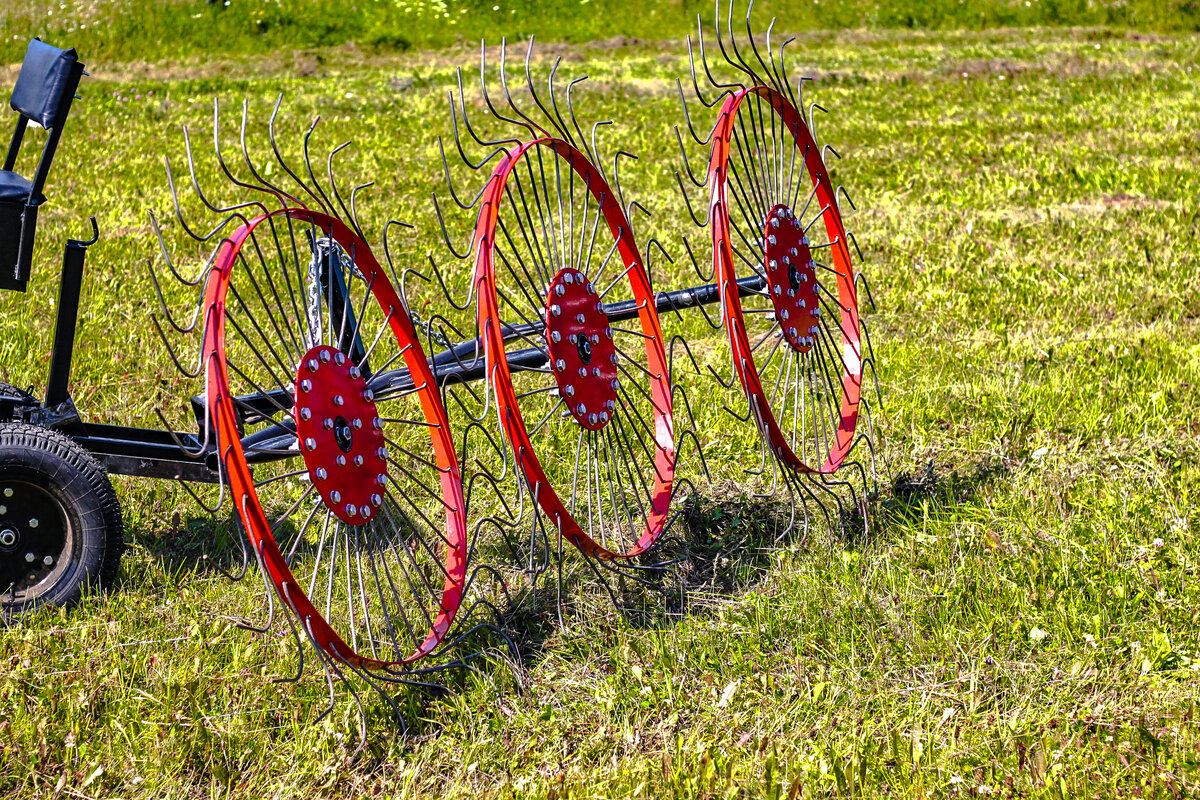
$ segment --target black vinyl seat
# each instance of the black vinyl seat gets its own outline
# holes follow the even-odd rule
[[[43,190],[75,93],[84,70],[74,49],[62,50],[33,38],[29,44],[9,104],[18,114],[17,124],[0,175],[0,288],[24,291],[28,279],[36,229],[37,209],[45,200]],[[47,130],[46,141],[33,176],[28,178],[16,172],[17,160],[24,137],[30,123]]]

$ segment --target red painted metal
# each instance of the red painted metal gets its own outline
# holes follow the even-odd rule
[[[564,268],[553,279],[549,287],[546,304],[546,336],[551,364],[560,394],[578,423],[589,430],[599,431],[608,423],[615,408],[617,395],[613,382],[617,380],[617,354],[609,321],[595,288],[589,283],[584,273],[572,268]]]
[[[338,519],[352,525],[360,525],[372,519],[379,509],[387,479],[386,449],[382,421],[378,415],[366,381],[340,350],[327,345],[311,348],[301,360],[294,383],[294,404],[298,441],[312,482],[326,505]]]
[[[792,470],[803,473],[836,473],[853,445],[859,409],[863,371],[861,336],[854,273],[845,230],[839,213],[834,191],[817,145],[801,114],[780,92],[762,85],[731,91],[723,104],[714,130],[708,173],[715,269],[720,291],[724,319],[733,354],[734,368],[748,398],[761,434],[777,457]],[[837,432],[823,463],[808,466],[793,451],[770,406],[770,400],[756,368],[737,288],[736,259],[731,243],[730,214],[728,195],[728,167],[736,117],[744,99],[756,96],[770,106],[791,133],[814,185],[817,208],[825,210],[822,216],[829,242],[832,261],[837,273],[836,289],[841,313],[837,325],[842,337],[840,359],[846,365],[841,377],[842,394]],[[799,327],[797,337],[804,334]]]
[[[336,218],[305,209],[287,208],[260,215],[244,223],[222,242],[206,283],[204,353],[206,368],[206,392],[208,413],[214,421],[224,473],[241,522],[273,585],[316,643],[336,660],[366,668],[385,669],[409,663],[435,650],[450,629],[461,602],[466,576],[467,539],[462,481],[447,415],[417,334],[386,274],[363,240]],[[270,523],[259,501],[250,468],[242,447],[235,404],[231,395],[225,353],[226,324],[225,305],[231,276],[238,262],[241,249],[256,227],[277,216],[318,227],[348,252],[354,253],[356,266],[366,278],[379,305],[388,314],[389,326],[403,349],[404,363],[413,377],[441,477],[441,491],[446,513],[445,578],[439,610],[424,641],[409,655],[398,661],[382,661],[358,655],[324,619],[292,574],[271,533]]]
[[[606,560],[638,556],[653,546],[665,529],[674,478],[675,458],[672,400],[662,331],[652,290],[627,218],[609,184],[585,155],[569,143],[549,137],[527,142],[506,153],[494,169],[485,190],[473,238],[476,255],[474,282],[478,300],[478,324],[483,336],[489,382],[495,392],[500,422],[529,486],[544,513],[570,542],[588,555]],[[621,553],[613,552],[594,541],[566,508],[545,473],[530,440],[513,385],[505,347],[493,250],[500,206],[508,178],[519,160],[538,147],[565,161],[583,181],[600,208],[621,257],[638,311],[647,360],[655,431],[654,482],[647,500],[647,524],[633,547]]]
[[[765,268],[769,281],[768,289],[783,335],[793,349],[800,353],[809,353],[812,349],[819,320],[819,305],[815,264],[800,222],[784,204],[773,206],[768,214],[764,227],[763,239],[765,243]]]

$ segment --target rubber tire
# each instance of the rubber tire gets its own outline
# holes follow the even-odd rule
[[[71,567],[49,589],[30,599],[16,602],[0,597],[0,611],[5,618],[21,615],[44,605],[71,607],[90,591],[109,589],[115,579],[124,547],[124,526],[119,502],[104,468],[85,450],[61,433],[36,426],[20,423],[0,423],[0,478],[17,478],[39,486],[54,496],[68,517],[79,541],[74,543]]]

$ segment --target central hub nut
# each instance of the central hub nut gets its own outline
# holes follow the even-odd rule
[[[777,205],[768,213],[765,225],[764,244],[768,289],[782,333],[792,348],[801,353],[807,353],[814,347],[820,331],[820,314],[815,261],[800,222],[788,206]]]
[[[545,332],[551,366],[561,397],[578,423],[588,430],[597,431],[605,427],[615,412],[619,384],[617,363],[619,359],[613,340],[613,331],[599,294],[583,272],[572,267],[558,271],[548,287]]]
[[[373,395],[365,379],[344,354],[334,348],[322,345],[313,348],[301,358],[294,384],[294,402],[297,438],[311,481],[333,515],[347,524],[360,525],[372,520],[378,513],[388,475],[383,421],[378,415]]]

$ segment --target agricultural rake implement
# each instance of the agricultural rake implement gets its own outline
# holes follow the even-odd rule
[[[176,480],[210,513],[234,519],[242,549],[240,575],[260,575],[266,598],[266,630],[280,609],[302,656],[310,648],[328,679],[369,684],[390,702],[389,684],[433,685],[440,669],[469,666],[488,641],[505,640],[516,592],[550,582],[560,626],[571,579],[594,580],[620,608],[681,607],[688,543],[680,509],[709,473],[704,444],[720,435],[697,423],[696,405],[737,394],[746,410],[729,412],[757,431],[761,458],[749,468],[757,493],[786,498],[791,529],[806,529],[815,512],[834,527],[863,524],[875,477],[872,410],[873,356],[858,298],[869,294],[835,186],[813,131],[814,103],[807,108],[771,35],[734,37],[732,6],[714,30],[720,58],[711,58],[703,27],[689,43],[691,106],[681,80],[685,125],[676,131],[680,152],[679,186],[696,228],[680,238],[699,285],[659,290],[651,265],[671,264],[672,243],[622,185],[621,170],[635,156],[606,143],[608,122],[585,123],[576,110],[587,87],[558,76],[560,61],[535,80],[530,41],[520,70],[510,70],[504,44],[492,66],[481,49],[477,96],[459,79],[449,99],[453,143],[440,151],[447,187],[433,198],[448,258],[419,263],[403,255],[404,223],[386,221],[373,251],[355,202],[368,184],[339,183],[337,158],[346,145],[313,157],[315,120],[290,158],[276,137],[277,102],[267,125],[269,149],[257,161],[247,144],[248,106],[232,147],[214,105],[211,165],[233,203],[205,188],[186,128],[187,199],[166,165],[178,228],[212,253],[197,269],[177,268],[158,219],[151,217],[161,256],[149,275],[160,306],[152,321],[178,370],[198,387],[185,406],[194,430],[132,428],[82,422],[68,391],[77,310],[87,241],[67,242],[47,393],[42,400],[9,386],[0,387],[0,596],[6,618],[49,604],[70,605],[87,589],[111,583],[123,545],[121,515],[107,473]],[[25,290],[42,190],[82,69],[74,54],[34,41],[11,102],[21,116],[0,183],[0,287]],[[684,335],[667,336],[671,325],[697,313],[729,340],[729,372],[700,366]],[[29,119],[49,131],[43,164],[31,181],[12,170]],[[426,317],[414,313],[409,294],[432,298]],[[694,125],[712,109],[716,121],[703,137]]]

